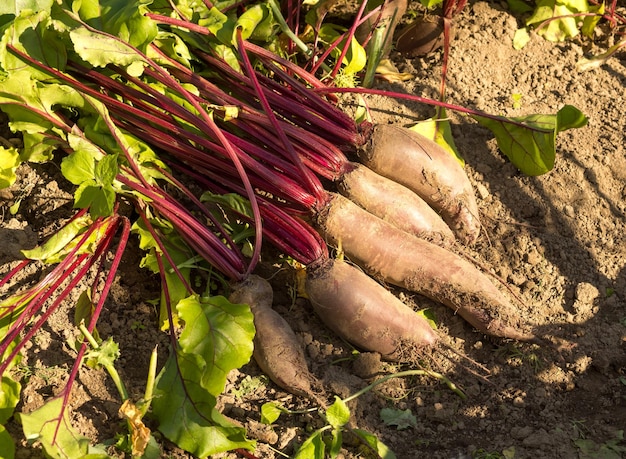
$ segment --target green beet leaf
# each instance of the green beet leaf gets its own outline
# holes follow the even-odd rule
[[[306,439],[295,454],[294,459],[324,459],[326,447],[322,437],[322,433],[320,430],[316,430],[310,437]]]
[[[179,341],[185,352],[197,355],[204,359],[202,382],[203,387],[216,397],[223,392],[227,375],[232,369],[238,368],[248,362],[252,354],[253,346],[254,329],[252,315],[247,305],[236,305],[229,302],[226,298],[219,296],[209,298],[208,302],[202,303],[197,295],[193,295],[179,302],[176,308],[180,317],[184,320],[186,324]]]
[[[82,0],[74,3],[79,6],[75,9],[79,17],[93,28],[119,38],[140,50],[144,51],[157,35],[157,24],[145,15],[148,11],[147,6],[151,4],[153,0]],[[91,51],[92,57],[96,58],[97,47]],[[106,46],[112,45],[108,42]]]
[[[15,455],[15,445],[13,440],[11,436],[7,431],[4,426],[0,425],[0,451],[2,451],[2,459],[14,459]]]
[[[22,413],[18,415],[22,425],[25,437],[31,442],[39,441],[48,457],[55,458],[82,458],[90,454],[97,454],[97,457],[108,457],[102,452],[90,447],[89,439],[76,432],[71,425],[67,411],[63,404],[63,397],[57,397],[45,403],[38,409],[27,414]]]
[[[6,376],[2,376],[0,387],[0,425],[5,424],[11,417],[16,406],[19,401],[21,386],[18,382],[13,380]]]
[[[111,215],[115,203],[116,195],[112,184],[119,170],[117,162],[117,154],[103,156],[98,162],[94,156],[100,152],[94,148],[83,148],[75,151],[62,159],[61,169],[63,174],[70,182],[79,186],[75,193],[75,208],[89,208],[93,217],[106,216]],[[78,143],[74,147],[79,148]],[[88,142],[81,142],[87,145]]]
[[[14,148],[5,148],[0,146],[0,189],[6,188],[12,185],[16,179],[15,171],[21,162],[19,152]]]
[[[96,160],[95,159],[90,151],[80,149],[82,150],[77,150],[62,159],[61,170],[65,178],[75,185],[80,185],[84,182],[90,181],[94,181]]]
[[[341,427],[348,423],[350,418],[350,411],[346,404],[343,400],[336,396],[335,397],[335,401],[326,411],[326,418],[328,422],[332,427],[337,428]]]
[[[8,15],[19,16],[21,12],[32,11],[49,11],[54,1],[55,0],[5,0],[0,3],[0,15]]]
[[[48,11],[38,10],[24,11],[22,15],[15,18],[5,32],[0,43],[0,67],[9,72],[24,68],[24,62],[7,48],[8,43],[40,62],[46,62],[49,66],[59,69],[64,69],[67,58],[66,46],[58,36],[55,31],[48,28],[50,24],[50,7]],[[32,66],[27,69],[35,79],[46,79],[50,76]]]
[[[51,137],[41,133],[23,133],[23,148],[20,154],[21,160],[24,161],[39,163],[45,162],[51,160],[55,151],[61,146],[61,140],[57,138]]]
[[[116,194],[112,187],[99,185],[95,182],[91,183],[87,182],[83,182],[75,192],[75,208],[89,208],[90,213],[94,218],[108,216],[112,214],[115,203]]]
[[[268,425],[270,425],[277,421],[283,411],[280,408],[276,403],[272,402],[268,402],[261,406],[261,423]]]
[[[585,13],[589,11],[589,6],[586,0],[538,0],[533,15],[525,21],[527,25],[539,27],[536,32],[549,41],[558,42],[576,36],[579,32],[579,28],[578,24],[579,18],[573,15],[577,13]]]
[[[473,116],[478,122],[491,130],[495,135],[499,148],[522,173],[532,176],[548,173],[553,168],[556,154],[555,147],[556,133],[566,130],[586,126],[587,118],[575,107],[566,104],[556,115],[533,114],[528,116],[508,118],[513,123],[500,120],[496,120],[479,116]]]
[[[70,37],[74,44],[74,48],[81,58],[97,67],[104,67],[109,64],[113,64],[125,67],[131,76],[140,76],[143,71],[144,59],[138,54],[133,52],[132,48],[118,39],[101,34],[102,33],[93,32],[85,28],[78,28],[70,32]]]
[[[255,444],[245,438],[245,430],[233,425],[216,410],[216,396],[223,392],[227,374],[232,370],[248,362],[252,354],[252,341],[254,334],[253,318],[248,306],[231,304],[223,297],[213,297],[207,302],[201,302],[196,294],[180,301],[177,306],[177,312],[185,324],[179,340],[180,347],[171,355],[157,378],[155,396],[152,405],[153,414],[159,422],[159,430],[169,439],[196,456],[203,457],[237,448],[251,448]]]
[[[180,351],[171,355],[157,378],[156,387],[152,404],[152,414],[159,422],[159,431],[167,438],[178,446],[198,457],[204,457],[238,448],[253,448],[254,442],[245,439],[245,430],[230,423],[216,410],[216,397],[204,388],[201,383],[205,361],[201,356]]]

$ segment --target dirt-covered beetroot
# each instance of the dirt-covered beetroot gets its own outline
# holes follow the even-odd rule
[[[423,348],[433,346],[437,341],[437,335],[425,319],[403,303],[384,287],[356,267],[339,260],[327,259],[307,267],[306,291],[313,308],[325,324],[339,336],[361,349],[380,353],[383,357],[393,360],[407,358]]]
[[[397,227],[418,237],[425,239],[442,246],[450,246],[454,241],[454,235],[450,228],[434,210],[420,197],[406,187],[376,173],[361,164],[354,164],[353,169],[344,174],[338,184],[339,192],[364,209]]]
[[[335,195],[324,213],[319,215],[317,221],[320,230],[330,243],[340,245],[347,256],[375,277],[397,286],[425,295],[450,307],[478,330],[490,335],[527,341],[537,340],[533,334],[523,332],[518,313],[513,305],[486,275],[465,259],[448,250],[404,232],[364,210],[341,195]]]
[[[270,283],[258,276],[252,275],[236,286],[229,299],[232,303],[248,304],[254,316],[254,324],[256,329],[253,356],[258,365],[269,378],[279,386],[291,393],[315,399],[318,399],[312,389],[312,383],[316,380],[309,371],[304,353],[300,343],[290,326],[277,312],[272,309],[273,293]]]
[[[393,125],[376,125],[369,142],[358,154],[364,164],[375,172],[401,184],[414,191],[436,210],[454,231],[459,239],[468,244],[475,242],[480,232],[479,212],[472,186],[462,167],[455,158],[435,142],[409,129]]]

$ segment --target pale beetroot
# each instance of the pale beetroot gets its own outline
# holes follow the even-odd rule
[[[338,184],[339,189],[342,194],[361,207],[404,231],[442,246],[449,246],[453,243],[455,238],[450,228],[434,210],[418,195],[404,186],[375,173],[365,166],[358,164],[354,164],[350,171],[345,173]]]
[[[366,270],[369,274],[391,284],[425,295],[450,307],[481,332],[495,336],[529,341],[537,339],[532,334],[523,332],[519,315],[512,303],[490,280],[486,275],[469,262],[452,252],[429,242],[410,235],[362,209],[341,195],[335,195],[324,212],[318,216],[317,223],[321,232],[331,244],[340,245],[347,256]]]
[[[339,336],[363,350],[379,352],[384,358],[395,360],[411,356],[420,349],[433,346],[437,341],[437,335],[425,319],[403,303],[388,290],[357,268],[339,260],[326,259],[307,268],[306,291],[313,308],[325,324]]]
[[[364,164],[375,172],[407,187],[419,195],[440,214],[461,240],[469,244],[475,242],[480,232],[479,212],[472,186],[462,167],[454,157],[435,142],[409,129],[393,125],[376,125],[368,143],[358,154]]]
[[[258,365],[269,378],[279,386],[293,394],[309,397],[318,400],[312,389],[312,383],[316,380],[309,371],[302,347],[295,334],[285,319],[272,309],[273,292],[269,283],[261,277],[255,275],[251,275],[236,286],[229,299],[232,303],[248,304],[254,317],[254,324],[256,329],[253,356]]]

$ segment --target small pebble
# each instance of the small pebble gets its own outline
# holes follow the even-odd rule
[[[489,196],[489,192],[487,188],[481,183],[476,184],[476,190],[480,198],[483,200],[487,199]]]
[[[569,205],[567,205],[564,207],[564,211],[565,215],[571,218],[575,218],[575,214],[573,206]]]

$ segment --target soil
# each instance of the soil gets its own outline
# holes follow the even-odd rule
[[[421,364],[445,375],[465,392],[465,400],[432,376],[392,378],[349,403],[352,426],[373,433],[401,458],[625,458],[626,396],[626,112],[623,107],[626,90],[626,53],[618,53],[599,68],[581,73],[576,70],[577,60],[604,50],[613,38],[606,30],[591,43],[579,38],[554,44],[534,35],[522,50],[512,49],[512,38],[521,21],[508,11],[505,2],[472,1],[456,20],[456,36],[450,52],[447,92],[448,102],[507,116],[555,112],[565,104],[575,105],[590,119],[586,127],[558,134],[556,168],[544,176],[530,177],[520,174],[499,151],[491,133],[468,118],[450,112],[455,143],[466,160],[466,170],[476,190],[483,224],[481,239],[469,254],[505,282],[516,297],[521,319],[539,333],[556,337],[562,346],[541,346],[491,338],[478,333],[447,308],[405,291],[395,290],[402,300],[417,308],[428,308],[434,313],[444,345],[425,356]],[[150,352],[157,343],[164,363],[168,338],[157,329],[157,314],[151,302],[158,291],[158,281],[137,267],[141,254],[137,246],[129,247],[98,327],[101,337],[112,336],[122,351],[117,367],[134,400],[142,397]],[[275,307],[293,327],[306,350],[311,370],[322,382],[328,394],[345,398],[385,375],[417,367],[384,362],[375,354],[358,352],[327,330],[312,312],[306,300],[295,296],[292,276],[285,269],[272,279],[275,290]],[[53,233],[71,213],[72,195],[54,163],[19,167],[17,184],[1,193],[0,268],[3,274],[21,257],[19,250],[32,247]],[[323,424],[317,413],[283,414],[271,428],[260,424],[260,406],[271,401],[297,411],[315,407],[314,402],[286,393],[267,380],[253,362],[231,374],[220,403],[226,415],[246,426],[250,437],[258,439],[257,458],[291,457],[295,446]],[[30,412],[61,388],[75,355],[68,343],[76,334],[72,324],[72,307],[69,301],[30,342],[17,369],[24,388],[18,411]],[[124,429],[118,414],[120,397],[105,371],[82,368],[72,398],[72,424],[95,442],[103,442]],[[391,57],[399,70],[413,75],[409,82],[377,84],[381,87],[436,98],[440,85],[441,52],[424,57],[408,59],[393,52]],[[377,97],[368,97],[375,121],[408,124],[433,115],[433,107]],[[15,420],[7,426],[18,443],[17,458],[42,457],[39,448],[27,445]],[[399,426],[381,419],[382,408],[406,411]],[[187,454],[162,439],[163,457],[188,458]],[[346,439],[340,458],[364,457],[357,446]],[[8,207],[21,199],[19,210],[12,216]],[[218,457],[243,457],[233,452]]]

